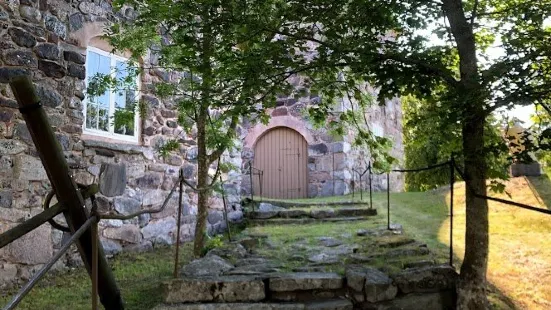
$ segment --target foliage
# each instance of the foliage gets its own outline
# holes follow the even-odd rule
[[[207,241],[204,248],[203,247],[203,251],[202,255],[203,255],[207,254],[210,250],[224,246],[223,236],[221,235],[215,235],[217,236],[210,237]]]
[[[453,157],[463,167],[462,141],[461,128],[460,124],[449,119],[447,114],[439,114],[434,105],[426,102],[430,99],[421,100],[411,96],[406,96],[401,99],[404,117],[403,124],[405,163],[406,169],[413,169],[425,167],[449,161]],[[486,150],[487,148],[488,177],[495,180],[490,187],[494,192],[503,192],[502,182],[508,179],[507,168],[511,162],[512,158],[508,153],[507,143],[501,132],[502,124],[493,118],[489,118],[485,130]],[[433,189],[450,183],[449,167],[445,166],[431,170],[405,174],[406,190],[411,191],[424,191]],[[437,94],[433,94],[432,100],[438,100]],[[460,180],[460,176],[456,175],[456,180]]]
[[[164,158],[165,158],[172,152],[179,149],[180,147],[180,145],[179,141],[172,139],[165,141],[163,145],[159,146],[158,151],[160,155]]]

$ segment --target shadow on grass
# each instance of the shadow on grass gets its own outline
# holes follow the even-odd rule
[[[525,177],[528,185],[536,198],[542,207],[546,207],[547,209],[551,209],[551,181],[546,173],[538,177]]]
[[[391,223],[397,223],[402,224],[404,231],[418,240],[426,243],[434,254],[437,262],[443,264],[449,264],[449,241],[450,237],[449,222],[449,190],[442,189],[437,191],[423,192],[392,193],[390,204],[390,215]],[[453,263],[458,271],[461,265],[463,253],[457,253],[457,233],[465,230],[457,226],[464,222],[465,212],[464,206],[458,205],[465,202],[462,193],[456,193],[454,201],[455,206],[454,215],[454,242]],[[489,282],[488,297],[493,309],[518,309],[513,300],[493,284]],[[380,214],[386,217],[387,202],[385,193],[374,193],[374,203]],[[463,244],[458,248],[464,248]]]

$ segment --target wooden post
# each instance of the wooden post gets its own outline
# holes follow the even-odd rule
[[[84,206],[84,201],[70,175],[70,171],[60,146],[54,134],[45,112],[41,105],[32,82],[28,76],[21,76],[13,79],[10,83],[11,88],[15,96],[41,160],[56,195],[58,202],[64,206],[64,215],[71,232],[74,233],[90,218]],[[107,263],[102,246],[98,245],[98,286],[100,299],[106,310],[113,310],[124,309],[122,298],[111,270]],[[87,229],[78,240],[77,245],[82,259],[91,277],[92,253],[92,236],[91,229]]]
[[[179,200],[177,217],[177,228],[176,245],[174,263],[173,277],[178,279],[179,267],[179,252],[180,244],[181,222],[182,215],[183,197],[183,187],[184,183],[183,170],[184,169],[180,168],[179,175]]]

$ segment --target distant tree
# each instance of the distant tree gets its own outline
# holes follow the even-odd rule
[[[430,104],[411,96],[405,96],[402,100],[402,106],[404,118],[403,123],[405,166],[409,170],[429,166],[448,161],[453,156],[457,162],[463,162],[461,130],[460,124],[449,119],[446,114],[440,114],[436,104]],[[503,122],[497,117],[489,116],[485,132],[485,143],[487,147],[488,176],[491,180],[490,186],[492,190],[500,192],[505,190],[501,181],[508,179],[508,166],[512,161],[512,157],[507,148],[508,141],[504,135],[503,128]],[[449,169],[444,168],[405,174],[406,191],[427,191],[450,183]],[[438,96],[434,92],[431,101],[438,100]],[[456,173],[456,179],[461,179]]]

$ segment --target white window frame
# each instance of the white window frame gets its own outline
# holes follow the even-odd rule
[[[135,110],[134,123],[135,128],[133,136],[119,134],[114,132],[114,125],[110,118],[114,115],[115,109],[115,99],[114,92],[111,91],[109,106],[109,130],[108,132],[100,130],[88,128],[86,127],[88,98],[86,97],[83,101],[83,112],[84,116],[83,129],[83,133],[89,135],[102,137],[119,140],[136,143],[139,143],[140,129],[141,131],[140,124],[139,109]],[[109,57],[110,61],[111,74],[115,74],[114,70],[117,61],[128,63],[128,58],[113,54],[92,46],[87,46],[86,55],[88,60],[88,53],[93,52],[105,57]],[[136,78],[136,101],[139,102],[141,95],[139,91],[140,87],[140,78],[139,74]],[[86,73],[85,82],[86,87],[88,87],[88,76]]]

